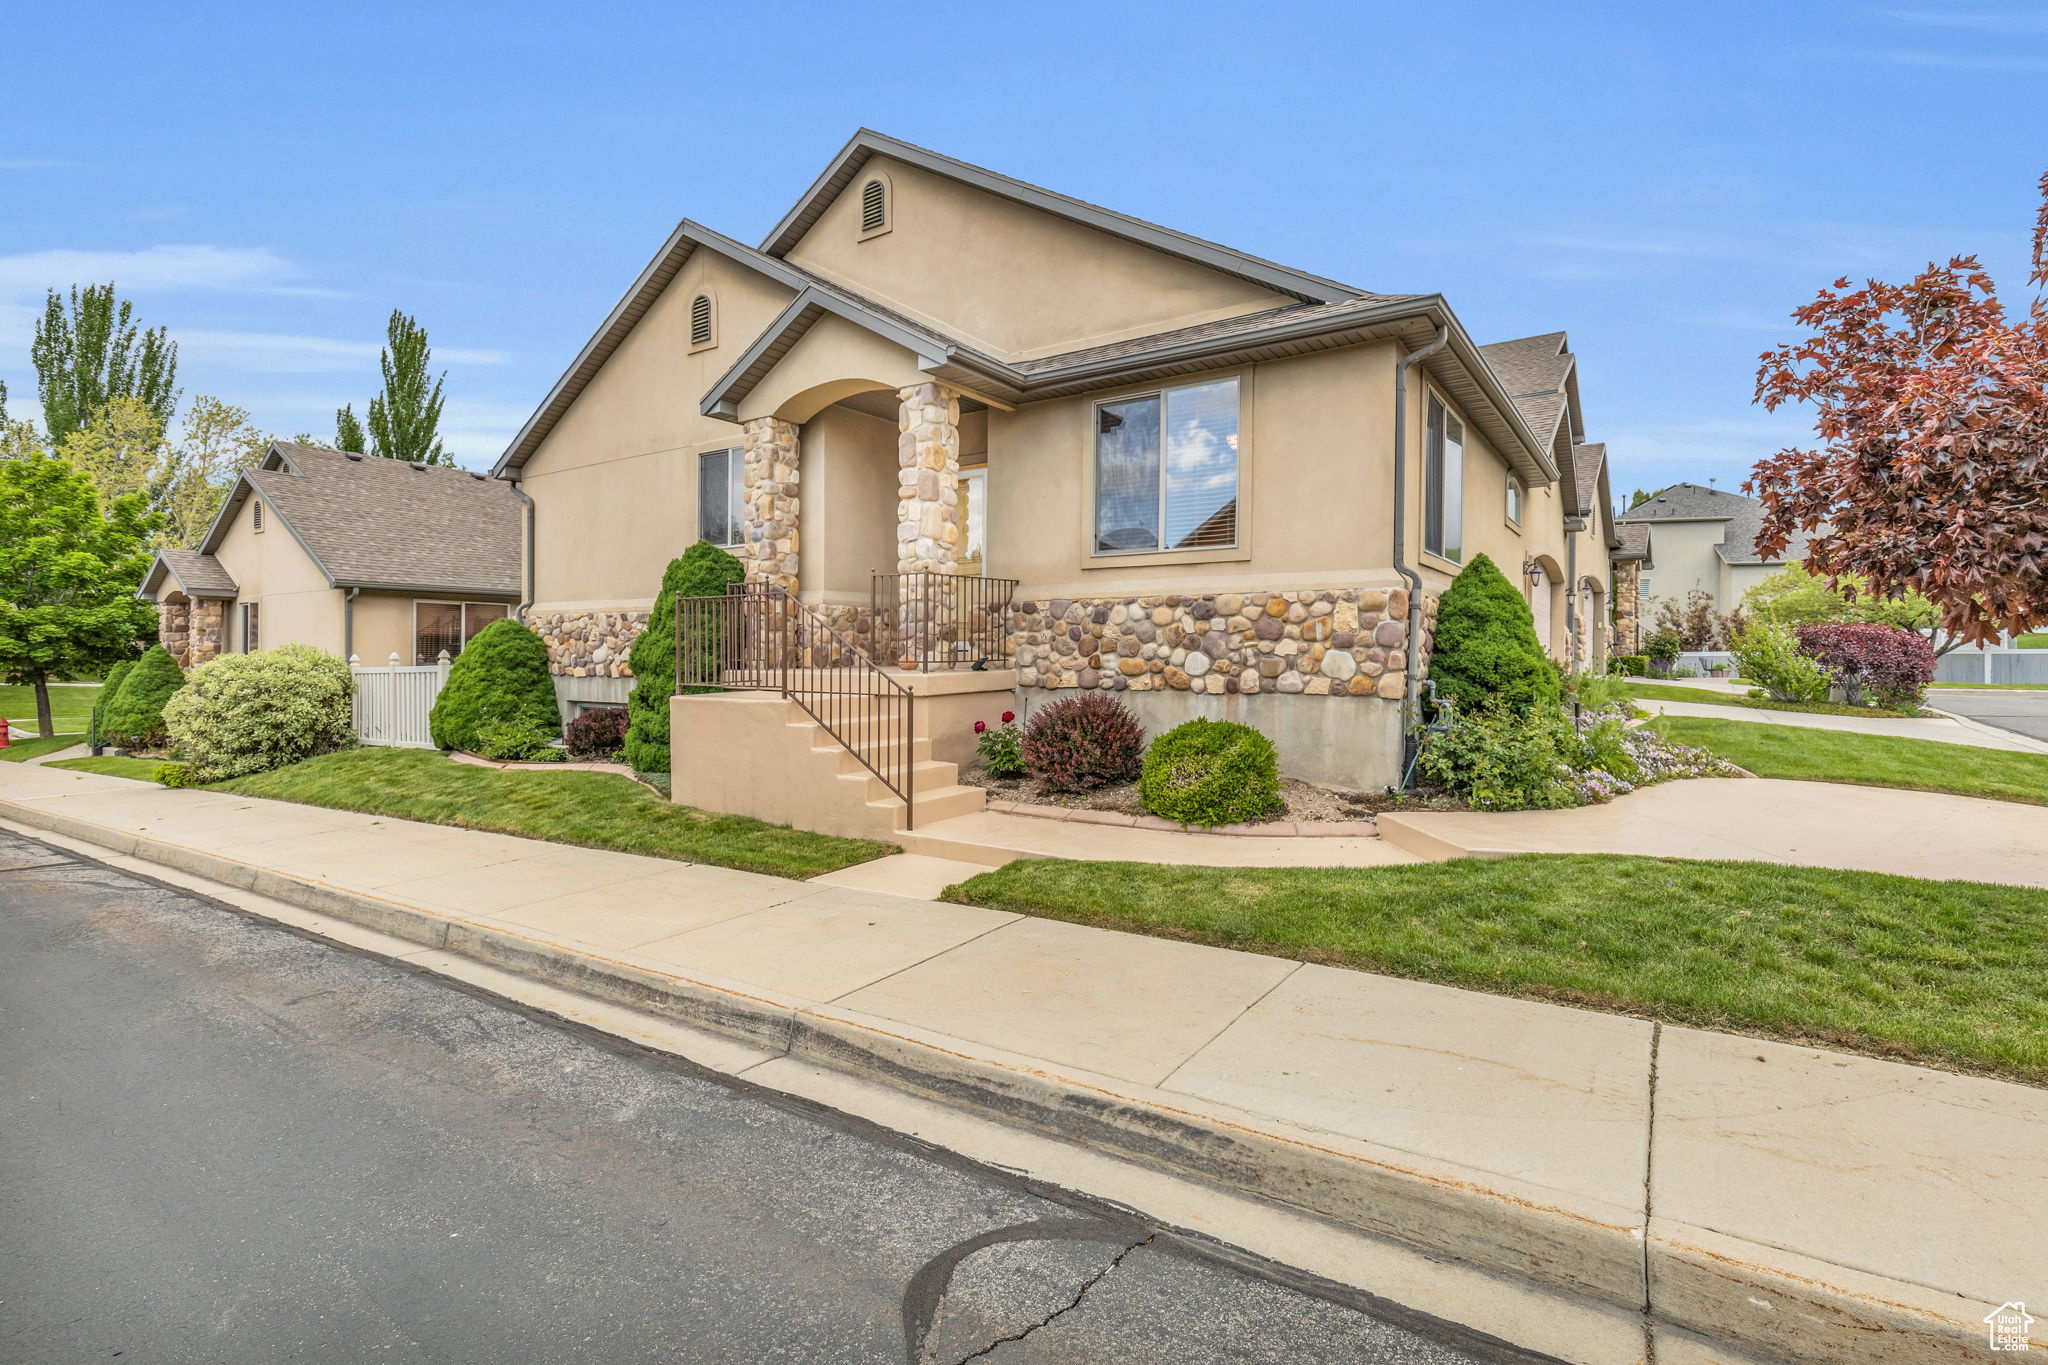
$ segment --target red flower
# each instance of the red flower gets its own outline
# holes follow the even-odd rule
[[[974,729],[977,734],[985,732],[987,727],[986,722],[977,720],[974,724]]]
[[[1015,717],[1014,712],[1004,711],[1001,718],[1004,723],[1010,723],[1014,721]]]

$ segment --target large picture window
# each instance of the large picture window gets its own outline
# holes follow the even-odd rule
[[[699,515],[699,538],[718,546],[731,547],[739,545],[743,539],[745,483],[743,449],[734,448],[706,453],[700,456],[698,507]]]
[[[1424,482],[1423,542],[1425,551],[1454,562],[1462,562],[1463,509],[1464,431],[1461,421],[1432,393],[1428,405]]]
[[[1238,543],[1239,444],[1239,392],[1236,378],[1106,403],[1098,406],[1095,494],[1095,553],[1226,548]]]
[[[444,650],[453,658],[459,656],[467,642],[487,625],[508,615],[507,605],[500,603],[477,603],[417,601],[415,605],[415,664],[433,664]]]

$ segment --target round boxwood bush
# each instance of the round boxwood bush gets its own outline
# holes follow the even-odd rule
[[[637,682],[628,699],[629,725],[624,746],[625,760],[635,772],[667,774],[671,772],[669,699],[675,690],[675,598],[719,595],[744,578],[744,568],[734,556],[702,540],[671,562],[665,572],[647,629],[635,640],[629,655],[629,666]],[[715,689],[687,688],[691,694]]]
[[[1267,816],[1282,805],[1276,752],[1270,740],[1255,729],[1239,723],[1198,719],[1186,722],[1156,739],[1145,755],[1138,789],[1143,806],[1154,815],[1188,824],[1208,826],[1246,822]]]
[[[1428,673],[1440,695],[1449,696],[1467,710],[1491,705],[1523,713],[1540,704],[1557,704],[1561,694],[1561,676],[1537,640],[1531,610],[1517,589],[1482,552],[1461,571],[1440,600]]]
[[[508,617],[491,623],[472,637],[451,666],[449,676],[429,715],[431,739],[442,749],[475,750],[479,731],[484,724],[526,721],[551,737],[561,734],[559,714],[545,645],[531,629]]]
[[[1105,692],[1088,692],[1047,705],[1029,716],[1020,751],[1026,768],[1053,790],[1075,790],[1127,781],[1139,774],[1146,732],[1130,709]]]
[[[120,682],[118,694],[106,704],[102,719],[103,737],[125,748],[156,748],[165,742],[164,704],[187,682],[174,657],[159,644],[142,655]]]
[[[221,655],[193,671],[188,684],[165,705],[164,716],[171,751],[181,762],[185,783],[209,783],[268,770],[354,745],[352,714],[353,676],[345,661],[309,645],[296,643],[257,653]]]

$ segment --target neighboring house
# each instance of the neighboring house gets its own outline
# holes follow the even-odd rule
[[[1804,556],[1805,537],[1795,535],[1782,554],[1768,560],[1757,553],[1755,542],[1762,523],[1763,505],[1755,499],[1711,487],[1683,482],[1664,489],[1616,518],[1620,527],[1656,526],[1655,563],[1641,569],[1640,591],[1646,613],[1661,599],[1682,604],[1695,589],[1709,593],[1718,612],[1733,611],[1749,588]]]
[[[1196,715],[1238,718],[1273,737],[1289,773],[1351,787],[1380,787],[1399,779],[1411,682],[1421,682],[1436,599],[1471,556],[1484,551],[1525,592],[1547,648],[1597,665],[1607,654],[1612,525],[1604,445],[1587,442],[1574,360],[1562,332],[1478,346],[1440,295],[1373,293],[1236,251],[865,131],[856,135],[756,248],[686,220],[669,238],[518,434],[493,472],[532,497],[533,626],[548,641],[564,710],[621,701],[631,685],[624,652],[644,622],[665,564],[700,536],[733,549],[754,582],[788,590],[859,642],[876,639],[876,607],[922,574],[986,575],[1016,667],[954,677],[951,694],[1003,690],[972,705],[991,721],[1014,684],[1032,704],[1090,689],[1117,692],[1155,733]],[[933,736],[941,757],[969,748],[966,730]],[[1406,361],[1405,421],[1394,420]]]
[[[381,666],[395,653],[406,664],[433,662],[443,648],[453,657],[481,626],[515,611],[520,600],[522,504],[515,489],[479,474],[278,441],[259,464],[240,475],[198,548],[160,550],[137,595],[158,606],[161,641],[185,668],[196,666],[223,652],[244,652],[298,642]]]

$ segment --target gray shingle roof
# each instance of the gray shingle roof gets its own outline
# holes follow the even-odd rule
[[[213,555],[190,549],[167,548],[158,552],[159,558],[185,593],[196,596],[234,596],[239,586],[222,564]]]
[[[1761,558],[1755,544],[1763,518],[1762,504],[1745,497],[1740,500],[1745,505],[1729,520],[1721,543],[1715,545],[1715,552],[1722,560],[1731,564],[1772,564],[1794,562],[1805,558],[1807,537],[1799,532],[1790,536],[1782,553],[1770,559]]]
[[[1638,506],[1627,511],[1617,520],[1628,521],[1729,519],[1740,515],[1744,507],[1758,507],[1754,500],[1735,493],[1690,483],[1679,483],[1666,488]]]
[[[1017,362],[1013,368],[1026,375],[1042,374],[1140,354],[1174,345],[1224,338],[1295,323],[1335,319],[1421,296],[1372,294],[1333,303],[1290,306],[1241,315],[1068,352]]]
[[[515,596],[521,589],[522,505],[509,484],[454,467],[415,466],[374,456],[356,457],[324,448],[277,442],[261,466],[244,474],[337,586],[384,587]],[[208,549],[216,548],[225,520],[209,536]]]
[[[1478,348],[1511,396],[1558,392],[1573,362],[1566,348],[1566,333],[1559,331],[1484,345]]]
[[[1648,561],[1651,557],[1651,529],[1649,523],[1616,524],[1617,545],[1610,558],[1615,561],[1632,560]]]

